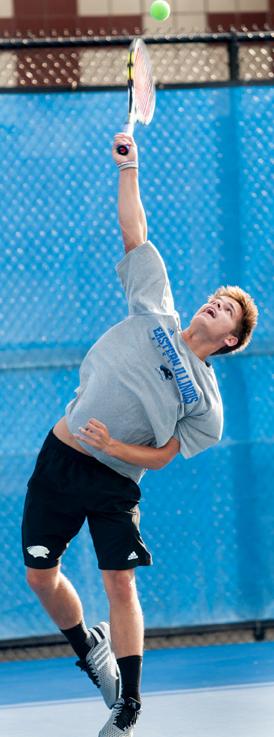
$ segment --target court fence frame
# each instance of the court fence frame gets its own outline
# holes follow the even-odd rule
[[[217,87],[251,85],[266,85],[273,86],[274,76],[274,31],[240,32],[231,30],[230,32],[158,37],[145,37],[148,47],[161,47],[165,45],[172,47],[189,45],[197,47],[202,44],[211,47],[221,47],[225,50],[228,73],[228,79],[214,79],[176,82],[165,81],[159,77],[156,81],[156,88],[161,89],[190,88],[197,87]],[[247,638],[258,641],[274,638],[274,620],[226,623],[210,625],[152,629],[145,631],[147,650],[158,637],[163,641],[173,643],[175,638],[180,638],[181,644],[196,645],[207,644],[208,640],[215,643],[227,641],[239,642]],[[33,38],[0,40],[0,59],[8,52],[18,54],[18,59],[24,59],[29,52],[56,52],[84,50],[97,51],[126,50],[133,37],[83,38],[67,38],[43,39]],[[41,92],[45,93],[91,91],[121,90],[126,88],[126,76],[123,83],[106,84],[95,79],[93,83],[86,84],[74,79],[70,82],[68,77],[65,83],[58,83],[54,78],[54,84],[33,84],[33,78],[29,78],[29,83],[0,84],[0,93],[11,94]],[[259,49],[268,48],[272,57],[272,66],[269,74],[265,78],[253,76],[246,79],[242,73],[240,59],[240,50],[247,47],[251,45]],[[0,640],[0,660],[5,658],[5,653],[12,649],[16,651],[26,648],[34,651],[36,647],[52,648],[55,653],[56,648],[67,644],[66,639],[61,634]],[[39,57],[39,65],[43,63],[43,57]]]
[[[110,37],[70,38],[65,37],[51,38],[0,39],[0,92],[56,91],[117,90],[126,87],[125,65],[119,55],[127,50],[133,36]],[[272,85],[274,80],[274,31],[237,31],[233,28],[228,32],[146,37],[145,41],[153,57],[156,52],[154,68],[156,87],[160,89],[188,87],[267,84]],[[9,55],[9,64],[12,56],[17,68],[12,79],[2,79],[1,68],[5,68],[5,53]],[[91,70],[87,71],[85,54],[95,54]],[[164,48],[169,55],[168,64],[162,69],[160,53],[164,56]],[[201,57],[197,67],[189,71],[189,60],[191,68],[199,53]],[[121,67],[114,79],[115,66],[112,60]],[[103,69],[104,53],[108,73]],[[84,65],[84,73],[81,79],[81,70]],[[201,73],[204,65],[206,73]],[[212,52],[211,59],[208,50]]]
[[[257,621],[253,621],[186,627],[162,628],[157,629],[145,628],[145,650],[179,647],[192,647],[223,644],[233,644],[247,642],[274,641],[274,620]],[[57,634],[11,639],[0,640],[0,661],[24,660],[59,657],[67,657],[73,654],[72,648],[62,634]]]

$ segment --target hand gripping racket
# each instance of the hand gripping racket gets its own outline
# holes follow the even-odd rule
[[[147,125],[151,122],[154,112],[156,99],[154,82],[153,81],[151,62],[145,43],[140,39],[134,39],[129,48],[127,69],[128,67],[128,119],[124,127],[124,132],[133,136],[134,126],[137,121],[143,124]],[[118,145],[117,152],[121,155],[126,156],[129,151],[129,145]]]

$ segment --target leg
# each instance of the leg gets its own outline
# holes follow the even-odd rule
[[[141,702],[140,691],[140,686],[144,638],[144,631],[143,616],[136,588],[134,569],[119,571],[103,571],[104,582],[110,605],[110,623],[112,642],[113,647],[121,673],[122,687],[122,695],[124,699],[132,698],[138,702]]]
[[[69,642],[80,659],[85,657],[94,643],[91,635],[86,626],[84,621],[82,605],[79,596],[70,581],[61,573],[60,564],[52,568],[43,570],[27,568],[27,580],[31,588],[37,595],[41,603],[52,619],[58,626]]]
[[[85,519],[85,492],[92,482],[93,476],[93,467],[88,465],[84,456],[60,441],[50,432],[37,459],[33,474],[28,483],[28,491],[25,502],[22,526],[22,543],[28,583],[39,598],[41,603],[53,620],[59,627],[79,657],[78,664],[101,691],[105,702],[111,708],[118,698],[120,689],[120,676],[115,657],[111,649],[109,625],[103,622],[89,631],[84,623],[82,604],[73,586],[60,571],[60,560],[70,541],[79,531]],[[34,558],[40,559],[34,564]]]
[[[122,692],[121,697],[114,706],[111,716],[100,732],[98,737],[108,737],[112,735],[125,735],[125,737],[133,737],[133,727],[141,710],[140,682],[141,674],[144,634],[143,617],[136,589],[134,570],[103,570],[104,583],[110,606],[110,620],[112,643],[120,670],[122,683]]]
[[[116,661],[110,647],[109,629],[104,628],[109,626],[102,623],[90,631],[87,628],[83,619],[83,611],[81,602],[76,591],[68,579],[62,574],[59,565],[49,569],[27,569],[27,579],[31,588],[38,596],[41,603],[53,620],[59,627],[68,640],[80,659],[77,663],[81,669],[86,671],[88,675],[95,685],[102,690],[102,695],[109,708],[113,706],[119,694],[120,679]],[[102,654],[105,661],[105,669],[99,672],[97,666],[97,658],[102,665]],[[100,682],[100,675],[104,677]]]
[[[32,590],[36,593],[47,612],[60,629],[69,629],[79,624],[83,618],[83,611],[81,602],[76,591],[70,582],[61,572],[60,565],[53,568],[43,570],[27,568],[27,580]]]
[[[117,658],[127,657],[133,655],[138,655],[142,656],[143,652],[144,636],[144,629],[143,616],[136,588],[135,576],[134,569],[120,571],[103,571],[104,584],[110,605],[110,625],[113,648]]]

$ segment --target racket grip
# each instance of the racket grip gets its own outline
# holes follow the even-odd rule
[[[117,150],[117,153],[123,156],[124,156],[128,155],[130,148],[129,146],[125,144],[122,144],[118,146],[116,150]]]

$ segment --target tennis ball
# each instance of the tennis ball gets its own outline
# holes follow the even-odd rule
[[[167,1],[165,0],[154,0],[150,8],[150,15],[155,19],[159,21],[163,21],[167,19],[169,17],[170,13],[170,7]]]

